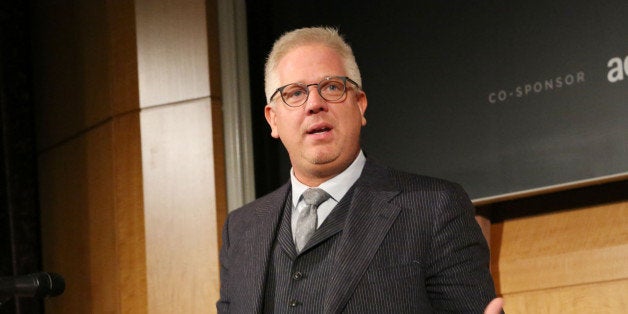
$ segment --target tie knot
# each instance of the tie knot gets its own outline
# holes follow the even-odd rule
[[[317,206],[324,202],[325,201],[331,196],[322,189],[318,188],[310,188],[303,192],[303,196],[304,202],[308,205],[312,205]]]

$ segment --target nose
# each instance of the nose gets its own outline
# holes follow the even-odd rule
[[[328,111],[328,104],[326,100],[322,98],[318,92],[317,84],[311,84],[306,87],[309,89],[308,99],[304,105],[305,109],[308,114],[314,114],[318,113],[322,111]],[[310,88],[314,87],[313,90]]]

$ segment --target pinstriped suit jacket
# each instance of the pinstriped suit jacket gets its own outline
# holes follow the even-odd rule
[[[328,279],[320,284],[327,286],[324,304],[325,313],[420,313],[439,312],[482,313],[485,307],[495,295],[492,279],[489,272],[489,249],[474,216],[474,210],[466,194],[459,185],[442,180],[405,173],[389,169],[368,160],[357,183],[339,240],[339,246]],[[220,255],[221,267],[221,280],[220,299],[217,304],[219,313],[258,313],[262,311],[267,266],[286,197],[291,188],[288,183],[277,190],[231,213],[223,229],[223,244]]]

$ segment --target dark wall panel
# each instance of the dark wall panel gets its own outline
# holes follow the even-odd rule
[[[628,176],[628,43],[628,2],[620,0],[606,1],[558,1],[539,3],[519,0],[502,3],[490,1],[386,1],[367,5],[360,1],[324,1],[310,2],[276,1],[248,1],[253,114],[257,122],[257,136],[270,137],[261,109],[264,104],[262,71],[264,59],[274,39],[285,31],[304,26],[329,25],[338,27],[353,47],[362,72],[364,89],[368,94],[367,124],[363,134],[363,147],[368,155],[399,169],[445,178],[462,183],[473,199],[484,199],[589,180]],[[255,145],[258,178],[266,157],[280,162],[277,169],[267,167],[264,171],[274,171],[282,183],[287,177],[289,166],[282,148],[274,143],[269,146]],[[258,186],[260,194],[271,189]],[[260,149],[265,151],[265,157],[258,159]],[[273,143],[266,138],[255,142]]]

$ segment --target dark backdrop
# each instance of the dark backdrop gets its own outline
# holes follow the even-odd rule
[[[363,146],[367,155],[399,169],[445,178],[461,183],[473,199],[478,199],[623,174],[628,172],[628,80],[609,81],[609,61],[628,58],[628,2],[621,0],[591,2],[583,0],[539,2],[516,0],[506,2],[482,1],[383,1],[366,4],[362,1],[273,1],[247,1],[252,105],[257,194],[262,195],[272,190],[288,179],[289,161],[280,143],[269,136],[270,131],[264,119],[263,64],[274,40],[283,32],[303,26],[329,25],[338,27],[353,47],[362,72],[364,89],[368,94],[367,124],[363,134]]]
[[[37,193],[37,179],[34,134],[33,104],[31,98],[31,84],[28,6],[26,1],[0,1],[0,277],[27,274],[41,270],[41,265],[39,215]],[[26,298],[12,299],[0,306],[0,313],[38,313],[43,311],[41,300]]]

